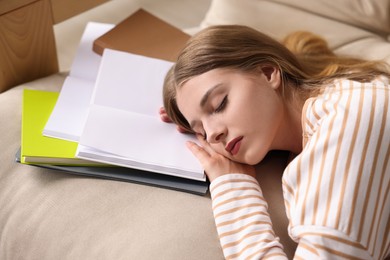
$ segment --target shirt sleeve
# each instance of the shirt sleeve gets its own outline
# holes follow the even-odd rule
[[[282,246],[275,234],[273,230],[271,221],[267,209],[267,205],[257,180],[248,175],[242,174],[227,174],[216,179],[211,183],[210,187],[214,217],[223,252],[226,259],[287,259]]]
[[[274,232],[267,208],[267,203],[264,198],[257,180],[250,176],[243,174],[227,174],[218,178],[211,183],[210,189],[213,202],[212,205],[216,226],[225,259],[287,259],[282,246]],[[370,259],[365,247],[346,236],[341,232],[324,227],[314,226],[305,226],[300,232],[297,249],[293,259],[341,259],[350,258],[353,254],[355,259]]]
[[[390,202],[389,189],[390,169],[388,161],[390,148],[389,87],[377,82],[364,84],[359,82],[343,81],[319,98],[308,101],[304,122],[307,142],[303,150],[286,169],[283,176],[284,199],[289,220],[289,235],[299,243],[294,258],[301,259],[383,259],[389,253],[389,224]]]

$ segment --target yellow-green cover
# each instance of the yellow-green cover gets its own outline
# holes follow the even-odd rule
[[[22,123],[21,134],[21,162],[27,164],[42,164],[65,165],[100,165],[97,163],[81,159],[75,157],[78,143],[49,137],[43,136],[42,131],[56,103],[59,93],[55,92],[36,90],[25,89],[23,93]]]

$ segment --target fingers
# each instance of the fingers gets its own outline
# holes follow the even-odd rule
[[[183,133],[188,133],[188,131],[182,127],[178,125],[177,124],[176,128],[178,132]]]
[[[210,156],[207,151],[195,143],[191,141],[187,141],[186,144],[189,149],[202,165],[204,166],[205,162],[206,163]]]
[[[187,146],[200,163],[204,170],[210,181],[212,181],[219,176],[220,176],[229,172],[228,168],[229,164],[229,160],[221,155],[218,154],[211,150],[212,154],[208,153],[211,148],[207,142],[201,137],[201,142],[206,146],[202,147],[191,141],[186,142]]]
[[[217,153],[214,150],[210,145],[204,138],[204,137],[199,134],[196,135],[196,136],[202,147],[211,155],[215,155]]]
[[[168,116],[166,112],[164,107],[161,107],[159,110],[160,119],[164,122],[169,123],[173,122],[172,121]]]
[[[173,122],[169,117],[166,112],[165,108],[164,107],[160,107],[159,112],[160,118],[163,122],[167,123],[171,123]],[[189,133],[186,129],[178,125],[177,124],[176,128],[178,132],[183,133]]]
[[[160,115],[164,113],[166,113],[166,111],[164,107],[160,107],[159,112]]]

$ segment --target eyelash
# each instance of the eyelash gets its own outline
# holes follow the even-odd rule
[[[215,109],[214,113],[218,113],[223,111],[226,107],[228,100],[228,96],[226,95],[223,99],[219,106]]]
[[[228,102],[228,96],[226,95],[223,99],[219,106],[214,110],[214,113],[224,112],[222,111],[225,109]],[[204,140],[207,140],[207,134],[205,133],[203,133],[202,136]]]

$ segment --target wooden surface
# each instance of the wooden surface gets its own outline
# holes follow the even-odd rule
[[[39,0],[0,0],[0,15],[11,12],[22,7],[30,4]]]
[[[53,29],[53,25],[103,3],[109,0],[5,0],[0,0],[0,93],[14,86],[42,77],[58,72],[58,62]]]
[[[21,7],[11,12],[8,12],[0,16],[0,92],[7,90],[13,86],[58,72],[58,65],[53,28],[53,23],[50,4],[49,0],[40,0]]]
[[[54,24],[61,22],[71,17],[90,9],[101,4],[105,2],[108,2],[108,0],[49,0],[51,1],[53,16],[53,20]]]

